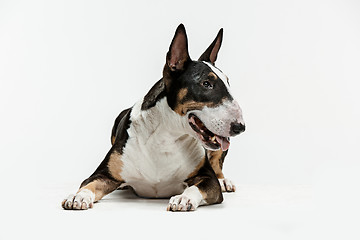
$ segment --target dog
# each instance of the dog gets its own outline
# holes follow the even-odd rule
[[[150,90],[143,99],[131,107],[121,112],[115,121],[112,131],[111,140],[112,146],[105,158],[91,176],[83,181],[77,193],[71,195],[61,202],[64,209],[83,210],[92,208],[93,204],[116,189],[130,187],[138,196],[148,198],[170,198],[167,211],[192,211],[203,205],[217,204],[223,201],[222,191],[235,192],[235,187],[230,180],[225,179],[221,169],[230,144],[230,138],[245,131],[245,127],[240,106],[230,93],[228,77],[219,68],[215,67],[215,62],[222,43],[223,29],[220,29],[215,39],[197,61],[191,60],[188,51],[188,43],[186,31],[184,25],[180,24],[177,28],[166,56],[166,63],[163,69],[163,76]]]

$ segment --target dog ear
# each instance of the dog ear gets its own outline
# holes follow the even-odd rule
[[[186,33],[185,28],[183,24],[180,24],[177,28],[167,54],[166,61],[167,66],[169,67],[171,71],[175,71],[184,70],[184,66],[186,62],[190,59],[188,51],[188,42]]]
[[[215,62],[217,58],[217,55],[221,46],[223,35],[223,28],[221,28],[218,33],[215,39],[202,55],[200,56],[199,61],[204,61],[212,63],[214,65]]]

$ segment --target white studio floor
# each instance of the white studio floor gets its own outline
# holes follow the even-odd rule
[[[95,204],[93,209],[82,211],[70,211],[61,209],[61,202],[63,198],[77,190],[77,186],[74,182],[58,183],[49,181],[41,186],[38,193],[32,189],[24,188],[23,196],[30,196],[29,201],[25,201],[20,198],[8,198],[9,204],[4,204],[2,230],[0,234],[0,239],[119,239],[124,238],[137,239],[234,239],[358,239],[359,208],[356,204],[359,195],[354,190],[352,195],[347,195],[349,188],[327,187],[314,185],[279,185],[237,184],[237,191],[233,193],[224,193],[224,203],[217,205],[199,207],[195,212],[166,212],[167,199],[146,199],[137,197],[129,190],[118,190],[110,194]]]
[[[217,205],[199,207],[195,212],[185,213],[175,213],[165,211],[168,201],[167,199],[145,199],[137,197],[129,190],[118,190],[110,194],[95,205],[93,209],[86,211],[68,211],[62,210],[60,203],[67,193],[73,192],[74,186],[55,186],[45,190],[48,194],[44,202],[48,203],[48,211],[44,213],[47,220],[43,224],[50,228],[59,224],[68,226],[72,235],[90,239],[100,237],[104,235],[119,238],[124,234],[130,238],[157,236],[161,238],[182,238],[197,239],[226,237],[224,239],[231,239],[236,236],[243,237],[247,239],[303,239],[311,232],[312,213],[314,209],[312,198],[312,190],[311,186],[237,185],[237,193],[224,193],[224,203]],[[82,226],[87,226],[85,231],[77,231]],[[59,233],[58,237],[65,236],[69,233]]]
[[[357,239],[356,222],[352,220],[348,211],[344,213],[339,207],[332,208],[332,203],[323,203],[325,196],[319,196],[311,185],[237,185],[237,193],[224,193],[224,203],[217,205],[199,207],[195,212],[169,212],[165,211],[168,201],[167,199],[145,199],[137,197],[129,190],[118,190],[110,194],[96,204],[93,209],[85,211],[67,211],[62,209],[60,205],[62,199],[69,193],[77,190],[75,184],[58,184],[60,185],[44,186],[40,195],[41,201],[34,201],[34,205],[41,208],[31,208],[31,213],[20,216],[13,221],[27,221],[22,230],[16,228],[16,224],[9,224],[15,229],[5,229],[12,234],[1,233],[11,239],[36,237],[38,239],[119,239],[123,238],[138,239],[150,238],[157,239],[288,239]],[[343,209],[350,210],[345,204]]]

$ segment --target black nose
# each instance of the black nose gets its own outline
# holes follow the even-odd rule
[[[245,131],[245,125],[241,124],[242,123],[232,122],[230,128],[230,135],[233,136],[237,135]]]

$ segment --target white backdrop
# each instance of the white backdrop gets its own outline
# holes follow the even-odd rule
[[[314,202],[325,208],[320,213],[326,215],[328,208],[336,212],[337,219],[348,219],[338,229],[349,229],[356,223],[349,217],[360,209],[351,204],[358,203],[360,156],[358,147],[360,138],[359,84],[360,78],[360,5],[358,1],[323,0],[285,1],[176,1],[0,1],[0,108],[1,114],[0,137],[2,172],[6,206],[42,205],[52,206],[44,210],[58,214],[65,214],[57,208],[61,201],[45,204],[42,195],[53,194],[66,196],[94,171],[110,147],[110,134],[113,122],[118,113],[140,99],[161,76],[166,53],[178,23],[184,23],[188,34],[191,58],[197,59],[213,40],[219,28],[224,27],[224,41],[218,57],[217,66],[229,76],[233,94],[242,107],[247,128],[247,132],[231,140],[230,152],[225,162],[224,174],[240,185],[259,186],[310,186],[313,192]],[[59,186],[60,193],[49,192],[52,186]],[[74,188],[60,188],[67,184]],[[339,206],[347,207],[348,213]]]

